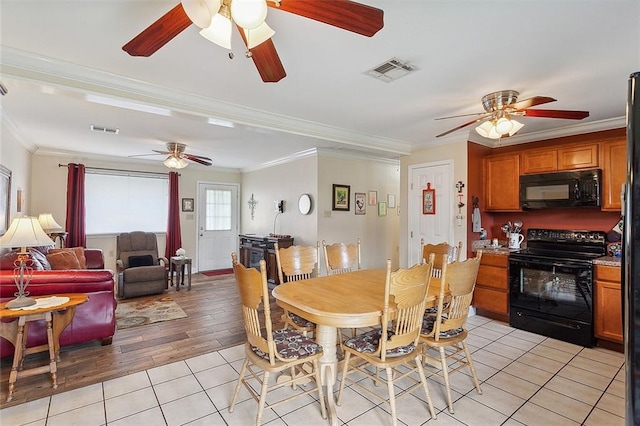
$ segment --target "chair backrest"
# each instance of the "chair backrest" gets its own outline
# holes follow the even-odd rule
[[[440,292],[438,300],[437,312],[432,333],[435,340],[439,340],[443,333],[462,328],[466,323],[471,302],[482,255],[482,251],[478,250],[475,257],[463,261],[451,263],[444,263],[442,273],[440,287]]]
[[[434,268],[438,269],[442,269],[441,255],[446,254],[447,256],[447,263],[461,260],[462,250],[462,241],[459,242],[457,246],[452,246],[445,242],[437,244],[425,244],[422,238],[421,239],[422,260],[424,263],[431,253],[435,254],[436,256]]]
[[[122,261],[125,269],[129,267],[129,258],[135,256],[152,256],[152,265],[158,265],[158,258],[157,239],[155,233],[150,232],[134,231],[135,232],[122,233],[117,236],[117,259]]]
[[[360,239],[358,238],[356,242],[347,244],[341,242],[327,245],[324,239],[322,242],[326,271],[327,275],[332,275],[350,272],[361,269],[361,254]]]
[[[306,279],[318,276],[318,255],[319,247],[293,245],[286,248],[279,248],[278,243],[274,243],[274,247],[276,256],[276,261],[279,279],[281,283]]]
[[[417,345],[419,339],[428,290],[432,275],[432,262],[416,265],[407,269],[399,269],[393,272],[391,270],[391,260],[387,260],[386,268],[387,268],[385,284],[384,309],[381,319],[382,331],[379,348],[379,355],[384,362],[387,355],[395,349],[412,345]],[[384,336],[390,336],[386,340]]]
[[[273,324],[272,326],[266,270],[266,263],[263,259],[259,261],[260,271],[253,268],[247,268],[237,261],[237,256],[235,252],[231,253],[233,269],[240,298],[241,310],[248,343],[254,347],[269,355],[270,364],[275,365],[275,344],[273,340]],[[263,327],[265,331],[263,335]]]

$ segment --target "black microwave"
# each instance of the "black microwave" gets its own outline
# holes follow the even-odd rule
[[[566,208],[589,207],[599,207],[601,203],[601,188],[600,184],[602,171],[598,169],[526,175],[520,176],[520,205],[522,209]]]

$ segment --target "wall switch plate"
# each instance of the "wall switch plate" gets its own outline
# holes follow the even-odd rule
[[[324,212],[324,218],[331,218],[331,211],[329,210],[325,211]]]

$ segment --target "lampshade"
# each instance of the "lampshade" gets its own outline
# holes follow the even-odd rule
[[[499,139],[508,134],[508,136],[512,136],[524,126],[524,124],[512,119],[502,117],[496,121],[489,120],[476,127],[475,129],[477,133],[486,138],[493,139]]]
[[[509,132],[509,136],[512,136],[523,127],[524,127],[524,124],[512,119],[511,122],[513,126],[511,131]]]
[[[262,24],[255,28],[251,29],[244,29],[245,36],[247,41],[247,47],[250,49],[261,44],[270,38],[275,34],[275,31],[268,26],[265,21]]]
[[[38,217],[38,221],[40,225],[46,234],[47,233],[58,232],[63,230],[62,226],[57,223],[53,217],[51,213],[41,213]]]
[[[180,169],[185,168],[188,164],[188,162],[182,158],[171,155],[162,163],[167,167],[173,169]]]
[[[265,21],[267,14],[267,5],[265,0],[233,0],[231,3],[231,16],[236,24],[245,29],[252,29],[258,27]]]
[[[45,246],[56,245],[43,230],[39,223],[37,218],[33,217],[20,217],[14,218],[8,230],[0,239],[0,246],[5,247],[22,247],[22,252],[26,252],[26,247]]]
[[[220,13],[216,13],[212,18],[210,26],[200,31],[200,35],[206,38],[216,44],[227,49],[231,50],[231,37],[232,25],[231,20],[228,16],[226,17],[221,14],[226,6],[224,6],[220,9]]]
[[[499,134],[503,135],[507,134],[512,130],[513,126],[511,122],[508,118],[502,117],[496,121],[496,122],[495,126],[496,130]]]
[[[221,4],[221,0],[182,0],[181,3],[185,12],[191,21],[197,26],[201,28],[206,28],[211,24],[212,16],[219,11]]]

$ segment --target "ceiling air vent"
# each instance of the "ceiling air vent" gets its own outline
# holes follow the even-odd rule
[[[96,132],[111,134],[118,134],[120,129],[116,128],[108,128],[103,126],[91,125],[91,131]]]
[[[394,57],[375,67],[367,71],[366,74],[384,82],[391,82],[418,69],[406,61],[403,61]]]

